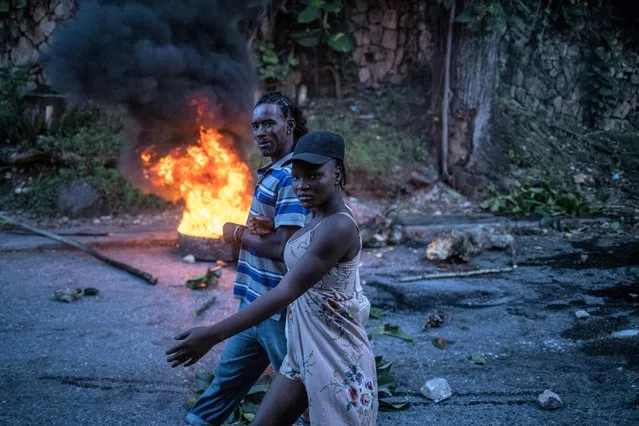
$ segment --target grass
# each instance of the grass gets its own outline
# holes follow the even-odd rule
[[[425,98],[419,89],[404,87],[398,87],[376,91],[370,90],[355,93],[342,99],[320,99],[311,104],[306,113],[309,120],[309,129],[314,130],[319,129],[330,130],[342,135],[346,141],[346,165],[365,172],[380,173],[395,173],[404,169],[407,164],[424,163],[428,156],[428,140],[424,135],[424,126],[414,117],[421,117],[420,109],[425,109]]]

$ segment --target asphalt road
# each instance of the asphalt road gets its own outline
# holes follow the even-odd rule
[[[639,329],[639,304],[633,297],[639,272],[636,237],[624,236],[580,245],[559,237],[517,237],[520,266],[515,272],[483,277],[397,284],[398,277],[434,269],[422,259],[422,248],[400,247],[391,251],[367,250],[363,260],[367,289],[374,304],[385,306],[388,313],[368,325],[376,353],[394,361],[392,369],[398,381],[395,400],[411,402],[407,411],[379,413],[379,425],[570,424],[639,424],[639,408],[629,408],[639,393],[639,337],[611,338],[613,331]],[[103,253],[161,277],[154,287],[83,254],[61,249],[38,250],[36,245],[15,244],[20,250],[10,252],[11,242],[5,241],[0,256],[0,336],[0,423],[8,425],[180,425],[187,397],[194,391],[194,375],[212,370],[221,348],[217,348],[192,369],[170,369],[163,354],[177,332],[197,324],[213,322],[235,311],[236,303],[230,296],[233,268],[226,269],[217,291],[217,303],[198,320],[193,313],[213,294],[209,291],[195,292],[184,288],[184,280],[205,271],[207,263],[186,264],[175,247],[155,243],[143,246],[105,247]],[[419,389],[425,380],[436,377],[447,378],[455,395],[438,405],[420,396]],[[52,300],[55,289],[66,287],[97,287],[101,294],[68,304]],[[534,402],[543,389],[551,389],[562,397],[566,406],[556,411],[542,411]],[[415,341],[411,344],[379,333],[384,323],[398,324]],[[507,266],[509,258],[502,252],[482,255],[475,263],[481,267]],[[421,331],[427,312],[437,308],[446,315],[442,328]],[[579,321],[573,313],[580,308],[589,311],[592,317]],[[436,336],[446,340],[443,350],[431,344]],[[469,359],[472,354],[481,355],[487,363],[479,365]]]

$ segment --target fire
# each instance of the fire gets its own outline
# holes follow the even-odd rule
[[[192,145],[185,149],[176,149],[165,156],[159,157],[151,146],[139,154],[145,169],[145,177],[161,192],[173,198],[182,198],[185,202],[185,209],[178,230],[181,234],[200,237],[215,238],[221,237],[224,222],[245,223],[252,199],[251,182],[251,173],[249,168],[232,148],[231,143],[224,143],[224,137],[216,130],[201,126],[198,144]]]

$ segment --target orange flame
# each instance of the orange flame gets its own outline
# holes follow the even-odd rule
[[[251,182],[251,173],[249,168],[232,148],[230,143],[224,143],[224,138],[218,131],[201,126],[198,144],[190,146],[186,149],[176,149],[166,156],[158,158],[152,147],[148,148],[141,153],[140,157],[145,168],[145,176],[157,189],[173,198],[182,198],[185,202],[185,209],[178,230],[182,234],[199,237],[218,238],[222,236],[222,230],[224,222],[245,223],[252,199]]]

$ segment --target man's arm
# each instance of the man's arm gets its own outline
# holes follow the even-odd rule
[[[198,327],[180,334],[175,338],[184,341],[168,350],[167,354],[173,354],[166,360],[176,366],[185,363],[185,367],[195,363],[216,344],[242,331],[267,319],[287,306],[299,297],[329,272],[339,261],[352,245],[344,242],[359,242],[358,232],[350,220],[344,217],[333,217],[326,221],[325,225],[320,227],[308,249],[297,265],[290,270],[276,287],[257,299],[239,312],[220,322],[207,327]]]
[[[246,231],[241,234],[241,243],[245,246],[254,250],[267,257],[279,260],[283,260],[283,255],[284,247],[289,238],[299,229],[299,227],[289,226],[281,226],[272,233],[267,235],[254,235]]]

